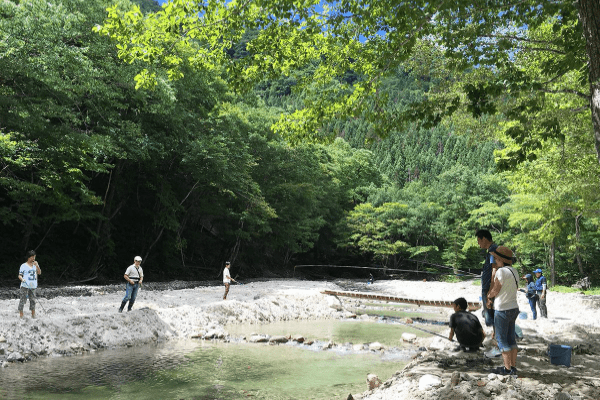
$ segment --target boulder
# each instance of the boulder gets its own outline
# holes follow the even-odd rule
[[[12,352],[14,353],[9,354],[7,358],[8,363],[9,362],[24,361],[25,358],[24,357],[21,353],[17,352]]]

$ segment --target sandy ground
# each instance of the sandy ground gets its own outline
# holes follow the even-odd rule
[[[345,311],[345,302],[320,293],[324,290],[344,290],[343,286],[323,281],[276,280],[232,285],[228,300],[222,301],[223,286],[176,290],[156,291],[141,289],[132,312],[117,313],[124,291],[92,289],[89,296],[40,298],[36,318],[32,319],[26,309],[26,318],[19,319],[17,309],[18,300],[0,300],[0,365],[10,368],[10,362],[28,360],[47,355],[72,355],[97,349],[139,345],[156,341],[170,340],[198,335],[208,338],[223,338],[227,336],[224,325],[235,323],[261,323],[286,320],[336,318],[348,317],[351,312]],[[404,370],[373,391],[353,395],[355,399],[396,399],[475,398],[488,395],[510,398],[555,398],[557,392],[577,398],[600,399],[600,297],[549,292],[547,301],[550,318],[533,321],[524,293],[519,296],[520,310],[528,312],[528,319],[516,321],[526,334],[518,360],[519,380],[502,382],[499,389],[492,385],[498,378],[488,376],[484,359],[481,353],[466,357],[451,351],[456,345],[440,338],[430,338],[417,344],[428,348]],[[357,283],[358,290],[418,299],[451,300],[463,296],[469,301],[479,301],[480,287],[469,282],[452,283],[393,280],[376,282],[372,285]],[[546,350],[549,343],[570,345],[576,348],[570,368],[549,364]],[[438,377],[439,382],[428,387],[419,385],[424,375]],[[457,371],[463,374],[458,385],[450,383],[451,374]],[[488,362],[500,366],[499,357]]]

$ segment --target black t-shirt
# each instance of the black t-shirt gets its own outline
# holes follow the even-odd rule
[[[449,324],[450,328],[454,328],[457,340],[462,346],[478,346],[482,341],[482,337],[481,332],[482,328],[481,324],[476,316],[466,311],[460,311],[451,315]]]

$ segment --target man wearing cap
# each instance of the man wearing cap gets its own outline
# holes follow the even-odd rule
[[[225,264],[225,266],[223,274],[223,281],[225,288],[225,292],[223,298],[225,301],[229,291],[230,283],[232,281],[236,282],[235,279],[231,278],[229,269],[230,267],[230,263],[228,260]]]
[[[519,291],[526,293],[526,296],[529,302],[532,313],[533,320],[537,320],[537,312],[536,305],[538,298],[536,291],[536,287],[531,274],[527,274],[522,277],[527,281],[527,289],[519,289]]]
[[[485,324],[489,327],[494,325],[494,310],[487,307],[487,298],[491,283],[492,269],[492,260],[493,258],[491,254],[498,246],[493,242],[491,233],[487,230],[481,229],[475,233],[479,247],[486,250],[485,260],[482,272],[481,282],[482,290],[483,315],[485,319]]]
[[[512,261],[513,253],[508,247],[500,246],[490,253],[494,256],[495,273],[493,279],[492,285],[488,293],[488,307],[491,307],[491,302],[493,297],[495,314],[494,315],[494,323],[496,339],[498,346],[502,355],[504,366],[496,368],[491,372],[502,375],[516,375],[517,371],[516,366],[518,347],[516,343],[515,322],[519,314],[519,310],[517,301],[518,283],[518,273],[512,266]]]
[[[539,297],[538,302],[538,306],[540,310],[540,314],[541,318],[547,318],[546,296],[547,286],[547,282],[546,278],[542,275],[542,270],[538,268],[534,272],[537,278],[535,284],[538,297]]]
[[[122,312],[124,308],[128,301],[129,301],[128,311],[131,311],[133,305],[135,301],[139,287],[142,283],[144,275],[141,267],[141,263],[142,259],[139,255],[134,258],[134,264],[130,265],[127,269],[124,275],[125,280],[127,281],[126,286],[126,293],[123,299],[120,307],[118,312]]]

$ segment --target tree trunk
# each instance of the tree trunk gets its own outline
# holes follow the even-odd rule
[[[583,214],[578,214],[580,215],[577,215],[575,220],[576,238],[576,245],[575,249],[576,255],[576,259],[580,274],[581,274],[582,277],[584,274],[582,263],[580,248],[579,243],[580,245],[580,235],[581,237],[580,226],[579,222],[582,215]]]
[[[95,253],[89,266],[87,272],[87,277],[92,277],[97,275],[98,271],[101,267],[107,246],[111,238],[111,220],[122,206],[124,204],[123,200],[120,205],[116,207],[116,211],[113,211],[114,202],[114,198],[118,182],[120,181],[121,175],[124,165],[124,160],[119,160],[111,172],[105,195],[102,213],[103,218],[99,218],[96,230],[96,236],[91,238],[88,247],[88,251],[92,250],[95,243]]]
[[[551,272],[551,283],[553,287],[555,284],[555,242],[553,238],[550,248],[549,263],[549,264]]]
[[[591,102],[590,103],[595,140],[595,144],[598,160],[600,163],[600,2],[597,0],[578,0],[579,18],[583,28],[583,33],[586,40],[586,50],[588,55]]]

